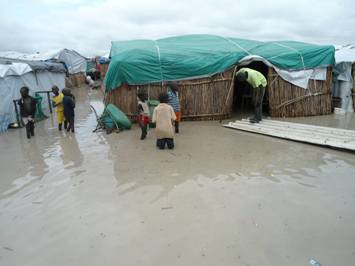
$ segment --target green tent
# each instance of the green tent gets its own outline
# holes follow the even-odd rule
[[[87,65],[86,72],[96,71],[94,70],[96,70],[96,66],[95,62],[91,60],[87,60]]]
[[[110,91],[122,84],[137,85],[164,81],[190,79],[204,77],[223,72],[239,62],[247,56],[260,57],[278,68],[290,71],[308,69],[333,65],[335,48],[330,45],[318,45],[292,41],[275,41],[265,42],[223,37],[212,35],[186,35],[155,40],[139,40],[112,42],[111,53],[111,61],[105,78],[106,90]]]

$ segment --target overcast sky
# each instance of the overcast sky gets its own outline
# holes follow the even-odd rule
[[[317,43],[336,44],[355,43],[355,0],[298,0],[294,1],[280,0],[216,0],[212,1],[186,0],[171,1],[167,0],[49,0],[14,0],[10,1],[0,0],[0,51],[39,52],[62,48],[69,48],[77,50],[87,56],[98,55],[109,52],[111,40],[122,40],[142,38],[158,38],[177,35],[203,33],[234,37],[262,40],[283,40],[287,39]]]

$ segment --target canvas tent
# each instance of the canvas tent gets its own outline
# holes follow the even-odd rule
[[[339,107],[343,109],[347,112],[353,112],[355,107],[355,103],[354,102],[355,98],[354,93],[355,95],[354,77],[355,79],[355,44],[350,45],[340,46],[336,47],[335,56],[335,61],[336,61],[333,72],[334,77],[333,82],[333,96],[340,99],[340,103]]]
[[[20,98],[20,88],[24,86],[29,87],[31,96],[37,91],[46,90],[50,90],[52,86],[56,85],[61,89],[65,87],[65,69],[62,64],[45,62],[33,62],[29,63],[17,62],[12,62],[0,60],[0,132],[6,131],[10,123],[16,122],[16,117],[13,100]],[[43,107],[48,108],[48,103],[46,98],[44,97]]]
[[[69,74],[84,73],[86,72],[86,58],[74,50],[66,49],[62,49],[60,50],[55,50],[43,53],[27,54],[16,52],[0,52],[0,58],[8,59],[12,60],[31,61],[53,61],[60,62],[64,63]]]
[[[27,54],[15,52],[0,52],[0,58],[6,59],[15,60],[26,62],[39,61],[48,61],[62,63],[65,65],[69,78],[67,86],[79,86],[85,83],[85,75],[87,67],[87,58],[86,58],[74,50],[68,49],[62,49],[50,51],[43,53]]]
[[[157,92],[166,90],[162,84],[166,81],[178,81],[182,87],[181,100],[186,101],[183,111],[183,116],[187,117],[198,116],[223,116],[230,115],[233,95],[230,90],[234,81],[234,71],[236,66],[245,65],[253,61],[260,61],[268,66],[269,98],[273,101],[269,106],[276,109],[270,112],[275,116],[291,116],[312,115],[329,113],[331,99],[329,82],[331,75],[327,67],[334,65],[334,47],[329,45],[316,45],[291,41],[265,42],[223,37],[212,35],[187,35],[155,40],[140,40],[112,42],[111,53],[111,60],[105,82],[108,102],[112,102],[119,105],[126,113],[131,114],[135,103],[134,97],[130,94],[135,94],[137,86],[147,89],[156,97]],[[297,113],[292,112],[297,104],[303,106],[312,102],[313,98],[319,103],[324,102],[319,109],[314,101],[313,108],[305,108]],[[279,84],[280,90],[287,90],[284,96],[277,95],[275,84]],[[204,110],[200,105],[215,105]],[[198,103],[198,96],[204,103]],[[289,103],[294,97],[297,101]],[[228,106],[224,112],[224,105]]]

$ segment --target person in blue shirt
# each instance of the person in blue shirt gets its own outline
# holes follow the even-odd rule
[[[69,123],[68,124],[66,128],[68,133],[71,129],[72,132],[74,132],[74,118],[75,114],[74,110],[75,106],[75,98],[72,94],[70,90],[71,89],[66,88],[62,90],[62,92],[64,96],[62,102],[62,103],[64,110],[65,123]]]
[[[173,109],[175,113],[176,119],[174,123],[175,127],[175,133],[179,133],[179,123],[181,120],[181,111],[179,99],[179,95],[178,93],[179,89],[177,84],[171,82],[167,84],[168,86],[168,93],[167,91],[168,99],[168,103]]]

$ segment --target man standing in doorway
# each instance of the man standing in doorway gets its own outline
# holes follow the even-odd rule
[[[178,92],[178,88],[177,84],[173,83],[168,83],[168,93],[167,91],[168,99],[168,104],[172,107],[174,111],[176,116],[175,125],[175,133],[179,133],[179,123],[181,120],[181,112],[179,98]]]
[[[246,82],[253,88],[254,92],[253,91],[254,97],[254,118],[250,119],[251,124],[252,123],[259,123],[262,119],[262,110],[263,98],[265,93],[265,89],[267,84],[267,81],[263,74],[255,70],[248,68],[241,68],[236,74],[237,81],[240,82]]]

